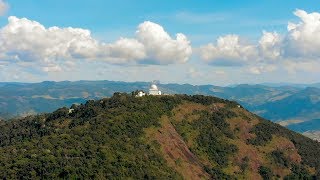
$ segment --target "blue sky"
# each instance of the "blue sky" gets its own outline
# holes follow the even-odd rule
[[[146,20],[152,21],[160,24],[165,27],[167,31],[172,33],[181,32],[193,36],[196,43],[204,41],[209,41],[204,38],[197,39],[196,37],[206,36],[214,38],[224,34],[234,33],[256,37],[261,34],[261,30],[270,30],[285,31],[288,20],[295,20],[291,13],[297,8],[305,10],[309,12],[318,11],[319,3],[315,1],[308,2],[287,0],[280,1],[274,0],[264,0],[260,1],[248,0],[239,1],[235,0],[226,1],[210,0],[197,1],[191,0],[182,1],[166,0],[121,0],[117,1],[99,0],[53,0],[49,1],[33,0],[24,1],[18,0],[9,0],[10,10],[7,15],[11,16],[23,17],[40,22],[47,27],[53,26],[68,27],[80,27],[85,29],[89,29],[102,39],[118,39],[112,34],[121,35],[132,35],[135,28],[138,24]],[[5,25],[6,19],[2,18],[1,23]],[[189,21],[188,16],[193,16],[193,21]],[[111,35],[107,34],[111,31]]]
[[[39,44],[29,44],[38,40],[28,39],[19,43],[27,45],[16,48],[10,46],[0,49],[0,81],[25,81],[62,80],[99,79],[133,81],[150,81],[155,78],[165,83],[170,82],[200,84],[212,84],[223,85],[241,83],[284,82],[303,83],[310,83],[317,82],[320,75],[319,56],[313,49],[319,44],[309,44],[307,33],[294,41],[290,39],[294,33],[287,30],[288,22],[299,24],[303,19],[293,14],[299,9],[313,17],[312,12],[320,12],[319,4],[315,1],[306,2],[295,0],[262,0],[258,1],[248,0],[239,1],[235,0],[226,1],[210,0],[197,1],[193,0],[178,1],[174,0],[138,0],[120,0],[116,1],[100,0],[54,0],[49,1],[37,0],[8,0],[1,2],[7,5],[0,18],[0,24],[3,29],[0,40],[6,44],[18,43],[6,34],[26,36],[21,39],[32,37],[36,38],[39,32],[28,29],[34,20],[46,28],[55,26],[59,29],[55,35],[43,34],[42,41],[49,41],[54,44],[43,49]],[[91,51],[98,51],[94,55],[86,53],[78,53],[60,54],[51,48],[51,46],[61,47],[47,38],[52,37],[58,38],[57,34],[63,32],[65,27],[79,28],[91,31],[90,38],[100,43],[109,44],[93,50],[91,44],[86,46]],[[268,38],[272,38],[276,45],[267,48],[259,43],[263,35],[263,31],[279,34],[269,34]],[[159,29],[163,28],[164,36],[168,35],[172,38],[164,42],[156,36]],[[21,23],[23,27],[29,30],[16,32],[13,22]],[[309,22],[293,30],[304,32],[313,22]],[[178,33],[182,33],[187,40],[179,42],[174,36]],[[79,33],[73,38],[79,38],[76,42],[82,46],[88,41],[81,39]],[[309,32],[318,38],[320,30],[314,30]],[[9,16],[15,16],[17,21],[8,22]],[[171,47],[166,50],[172,54],[165,54],[165,50],[161,45]],[[218,46],[217,39],[222,37],[222,46]],[[129,40],[117,44],[120,37]],[[147,28],[144,32],[137,35],[136,31],[141,30]],[[294,45],[300,42],[308,43],[302,46]],[[136,47],[141,45],[144,50],[138,51]],[[65,41],[65,36],[60,42],[70,42],[74,40]],[[69,37],[73,31],[63,34]],[[150,20],[153,24],[142,24]],[[20,21],[24,18],[31,22]],[[106,50],[109,54],[103,56]],[[180,46],[186,47],[181,51]],[[33,34],[27,36],[25,32]],[[66,49],[59,49],[60,53]],[[32,49],[24,46],[36,48]],[[279,51],[280,55],[275,55]],[[39,56],[34,54],[39,52]],[[79,61],[76,57],[81,57]]]

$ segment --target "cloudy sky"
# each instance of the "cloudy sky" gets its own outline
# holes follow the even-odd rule
[[[156,79],[164,83],[182,83],[223,85],[245,83],[285,82],[298,83],[309,83],[320,82],[320,9],[319,2],[313,1],[304,2],[299,0],[231,0],[227,1],[209,0],[198,1],[194,0],[179,1],[175,0],[119,0],[115,1],[103,0],[24,0],[0,0],[0,81],[37,82],[47,80],[61,81],[66,80],[109,80],[132,81],[151,81]]]

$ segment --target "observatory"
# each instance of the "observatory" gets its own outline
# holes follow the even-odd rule
[[[149,95],[161,95],[161,91],[159,91],[157,85],[153,84],[152,84],[149,90]]]

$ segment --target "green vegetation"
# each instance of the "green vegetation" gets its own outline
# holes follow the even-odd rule
[[[40,177],[48,179],[57,178],[90,178],[113,177],[123,178],[128,177],[134,177],[139,179],[146,178],[159,178],[168,179],[180,176],[169,168],[162,157],[152,147],[141,140],[144,128],[152,126],[158,126],[158,118],[162,115],[168,112],[179,102],[178,99],[162,97],[163,98],[151,97],[137,99],[126,94],[115,94],[112,98],[99,101],[88,101],[86,104],[78,106],[73,113],[69,114],[66,108],[59,109],[53,113],[7,122],[0,127],[1,148],[0,151],[0,177],[12,179],[32,179],[36,177]],[[63,124],[69,122],[71,122],[62,128],[59,128],[59,124]]]
[[[289,162],[282,151],[276,150],[277,151],[273,151],[271,154],[271,156],[274,162],[279,165],[283,167],[289,167]]]
[[[307,89],[305,85],[301,86],[287,86],[275,87],[268,85],[250,85],[244,84],[228,87],[222,87],[210,85],[170,84],[160,84],[160,91],[171,94],[186,94],[190,95],[199,94],[214,96],[226,99],[230,99],[238,101],[243,107],[263,117],[272,121],[282,121],[282,123],[287,123],[294,119],[302,122],[285,126],[294,131],[302,133],[311,138],[320,139],[318,133],[312,134],[305,132],[312,131],[317,132],[320,128],[320,121],[318,121],[320,109],[320,100],[316,97],[320,97],[320,90],[318,84],[311,85]],[[143,82],[133,82],[95,81],[81,81],[71,82],[67,81],[59,82],[47,82],[37,83],[0,83],[0,121],[16,117],[23,117],[34,114],[51,112],[63,106],[70,107],[73,103],[81,104],[91,99],[98,100],[106,97],[110,97],[116,92],[120,91],[129,93],[138,89],[147,92],[151,83]]]
[[[273,176],[272,172],[268,167],[260,166],[259,169],[259,173],[264,180],[271,180]]]
[[[303,167],[299,165],[293,165],[292,169],[290,170],[292,171],[290,175],[287,176],[283,179],[287,180],[298,179],[308,180],[317,179],[314,176],[310,175],[308,171]]]
[[[240,115],[236,111],[246,112],[237,103],[213,97],[197,95],[193,96],[184,95],[166,96],[147,96],[137,99],[134,94],[116,93],[112,97],[99,100],[91,100],[79,105],[74,105],[70,108],[60,108],[52,113],[44,114],[6,121],[0,121],[0,179],[101,179],[105,178],[112,179],[183,179],[185,174],[179,174],[175,167],[184,168],[186,158],[201,170],[197,173],[204,173],[202,177],[208,177],[216,179],[236,179],[240,177],[247,177],[246,173],[251,171],[266,179],[271,179],[276,176],[270,165],[273,161],[279,168],[291,169],[290,174],[285,174],[287,178],[314,178],[316,174],[309,171],[309,167],[319,171],[320,164],[319,159],[320,145],[314,141],[253,115],[259,123],[249,130],[257,136],[247,141],[241,139],[235,134],[227,120],[235,118],[248,118]],[[161,127],[160,121],[161,117],[168,117],[168,121],[174,131],[178,132],[178,136],[183,138],[191,152],[185,153],[189,157],[173,159],[172,164],[168,163],[164,154],[167,153],[160,141],[147,139],[146,129],[156,129]],[[282,151],[274,149],[264,156],[268,163],[262,164],[258,170],[252,169],[252,156],[240,156],[242,146],[233,142],[241,142],[257,149],[265,147],[272,139],[274,135],[284,137],[290,140],[298,151],[303,163],[292,162]],[[197,110],[187,111],[188,116],[184,114],[178,121],[177,110],[182,104],[197,105],[203,107]],[[237,133],[242,133],[243,128],[239,125]],[[239,155],[240,161],[236,160]],[[170,138],[165,141],[170,142]],[[177,148],[181,148],[178,143]],[[182,148],[182,152],[187,151]]]
[[[175,123],[176,129],[177,127],[178,132],[184,136],[189,133],[195,131],[199,133],[199,135],[196,140],[195,145],[192,149],[195,153],[199,155],[206,154],[209,158],[212,163],[217,163],[219,167],[224,167],[228,165],[228,156],[232,155],[233,153],[237,151],[237,146],[227,143],[223,137],[232,137],[232,132],[229,127],[229,124],[226,123],[225,118],[229,118],[235,116],[235,113],[228,111],[225,107],[216,112],[212,113],[208,113],[208,111],[202,111],[194,113],[196,114],[200,114],[199,120],[193,122],[188,124],[189,128],[183,128],[187,123],[184,121]]]
[[[292,141],[295,146],[298,150],[299,155],[302,157],[302,163],[315,168],[319,171],[320,171],[319,166],[320,168],[320,143],[317,142],[308,138],[306,138],[302,135],[289,130],[285,128],[257,116],[258,119],[259,117],[260,123],[255,126],[251,131],[251,132],[256,134],[258,136],[247,143],[250,143],[256,145],[262,146],[268,143],[272,139],[272,135],[276,135],[285,137]]]
[[[179,133],[184,135],[185,137],[191,135],[185,135],[195,131],[199,133],[199,134],[194,143],[194,146],[190,148],[196,155],[201,156],[207,156],[212,164],[216,164],[219,166],[212,168],[205,166],[205,171],[209,174],[215,179],[230,179],[232,176],[225,174],[222,170],[222,168],[227,166],[229,162],[228,159],[231,156],[237,151],[237,146],[230,144],[225,141],[224,136],[232,137],[232,133],[224,119],[228,117],[233,116],[233,113],[229,112],[225,109],[222,109],[217,112],[213,113],[208,113],[208,111],[203,111],[197,112],[200,116],[199,120],[195,121],[191,123],[187,123],[189,127],[188,129],[184,128],[186,121],[183,121],[179,123],[176,122],[175,125]]]
[[[205,171],[209,173],[213,179],[217,179],[226,180],[236,179],[235,177],[228,175],[221,170],[222,169],[216,168],[209,168],[206,166],[204,167]]]

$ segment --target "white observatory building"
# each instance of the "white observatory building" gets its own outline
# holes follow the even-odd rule
[[[149,95],[161,95],[161,91],[159,91],[157,85],[153,84],[152,84],[149,90]]]

